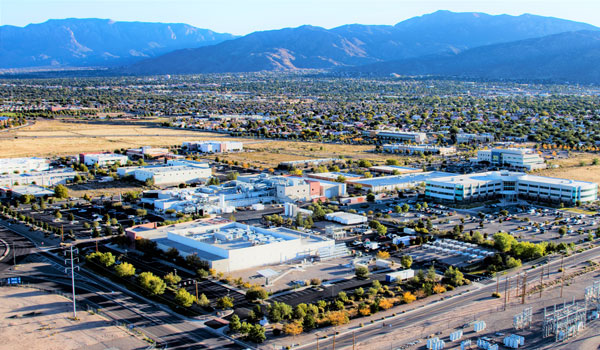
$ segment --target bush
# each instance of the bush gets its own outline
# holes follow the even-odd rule
[[[492,295],[492,297],[496,298],[500,298],[501,296],[501,294],[497,292],[493,292]]]

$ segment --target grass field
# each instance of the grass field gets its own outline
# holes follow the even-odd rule
[[[551,168],[542,170],[535,173],[544,176],[564,178],[576,180],[592,182],[600,184],[600,165],[591,165],[593,160],[596,158],[600,158],[600,155],[587,153],[573,152],[569,158],[562,159],[551,161],[551,163],[560,166],[559,168]],[[585,166],[581,166],[581,162],[585,162]]]
[[[180,145],[183,140],[226,140],[232,138],[224,135],[184,130],[170,129],[140,125],[85,124],[65,122],[53,120],[41,120],[30,126],[16,130],[0,134],[0,157],[52,156],[77,154],[82,152],[105,151],[111,151],[115,149],[145,146],[163,146]]]

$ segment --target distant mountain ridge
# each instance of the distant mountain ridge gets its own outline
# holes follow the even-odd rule
[[[599,60],[597,49],[599,28],[588,24],[527,14],[519,16],[493,15],[472,12],[460,13],[439,11],[416,17],[391,25],[371,25],[351,24],[329,29],[307,25],[294,28],[255,32],[242,37],[217,33],[183,24],[124,22],[96,19],[76,19],[54,20],[21,28],[6,26],[0,27],[0,68],[49,66],[56,67],[78,67],[91,66],[112,68],[100,74],[135,74],[139,75],[274,71],[313,69],[372,75],[398,74],[407,75],[430,75],[493,79],[526,79],[600,83],[600,77],[596,73]]]
[[[531,39],[478,47],[456,54],[444,54],[403,60],[383,62],[357,67],[348,68],[347,71],[384,75],[394,74],[407,75],[425,75],[468,78],[524,80],[545,80],[558,82],[600,83],[600,31],[576,31],[557,34]]]
[[[145,60],[128,67],[124,70],[135,74],[239,72],[269,70],[320,69],[330,69],[418,57],[426,55],[446,53],[458,53],[474,47],[539,37],[565,32],[584,30],[599,30],[588,24],[532,15],[511,16],[505,15],[495,16],[479,13],[455,13],[447,11],[439,11],[431,14],[409,19],[393,26],[377,25],[346,25],[328,30],[320,27],[306,26],[253,33],[237,39],[206,47],[176,51],[153,59]]]
[[[31,24],[24,27],[0,26],[0,68],[14,68],[52,66],[56,67],[67,66],[105,66],[129,64],[139,60],[158,56],[174,50],[216,44],[236,37],[232,35],[217,33],[207,29],[201,29],[185,24],[175,24],[136,22],[117,22],[106,19],[76,19],[51,20],[38,24]]]

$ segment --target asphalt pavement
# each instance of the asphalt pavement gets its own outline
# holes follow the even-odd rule
[[[171,349],[242,349],[239,345],[208,330],[200,321],[188,319],[171,311],[165,307],[127,290],[109,280],[82,269],[74,275],[78,287],[76,291],[78,304],[100,309],[106,316],[116,321],[141,330],[150,338],[156,341],[159,346]],[[0,261],[0,273],[4,276],[19,276],[39,287],[49,290],[60,290],[64,293],[70,293],[70,278],[64,273],[64,259],[39,249],[29,240],[17,234],[13,230],[25,230],[18,225],[4,227],[0,226],[0,238],[16,246],[17,258],[17,263],[29,254],[36,253],[34,260],[46,261],[52,265],[53,274],[47,268],[43,271],[37,270],[24,277],[19,270],[11,270],[10,259],[4,258]]]

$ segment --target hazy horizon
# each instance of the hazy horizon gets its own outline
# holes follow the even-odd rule
[[[362,1],[319,0],[291,1],[263,0],[249,1],[228,0],[222,1],[200,1],[174,0],[166,2],[155,0],[127,0],[123,1],[109,0],[65,1],[23,0],[3,0],[0,4],[0,25],[13,25],[21,27],[31,24],[42,23],[50,19],[83,18],[111,19],[117,21],[140,22],[183,23],[220,32],[243,35],[251,32],[309,25],[331,28],[346,24],[393,25],[404,20],[442,10],[457,12],[479,12],[495,15],[506,14],[515,16],[526,14],[553,17],[587,23],[600,27],[600,2],[581,0],[567,4],[563,2],[534,0],[524,1],[513,0],[503,1],[450,1],[446,0],[428,1],[396,1],[384,0]]]

